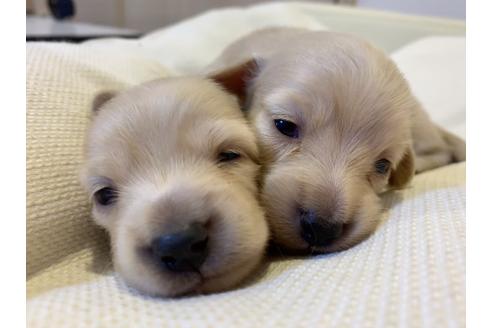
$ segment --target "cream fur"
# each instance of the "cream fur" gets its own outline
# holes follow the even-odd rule
[[[95,100],[95,104],[102,107],[97,110],[87,136],[86,160],[82,175],[82,182],[90,196],[103,187],[110,185],[118,189],[118,200],[108,207],[93,203],[93,214],[95,221],[109,231],[115,267],[127,284],[145,293],[163,296],[173,296],[193,292],[214,292],[230,288],[241,281],[257,267],[262,258],[268,236],[267,224],[257,198],[258,151],[254,135],[243,116],[234,97],[226,93],[215,82],[202,78],[187,77],[166,79],[150,82],[123,92],[108,100],[107,94]],[[209,255],[197,273],[175,273],[164,270],[155,263],[147,253],[152,239],[160,234],[175,231],[191,222],[203,222],[207,224],[209,236]],[[233,150],[241,154],[241,158],[233,163],[217,163],[217,155],[224,150]]]
[[[353,36],[330,32],[315,32],[299,29],[273,28],[255,32],[231,44],[208,69],[220,81],[232,81],[229,90],[238,94],[237,80],[248,79],[239,95],[254,127],[260,144],[263,164],[266,172],[262,195],[274,241],[289,249],[325,252],[343,250],[359,242],[376,229],[381,211],[379,195],[386,190],[400,188],[410,181],[414,173],[466,159],[464,142],[434,125],[410,91],[409,87],[394,63],[382,52],[364,41]],[[300,236],[300,224],[297,214],[298,207],[314,209],[326,222],[343,222],[344,234],[330,246],[311,249]],[[298,124],[300,136],[297,140],[283,136],[275,127],[273,119],[285,119]],[[391,162],[391,171],[386,176],[375,172],[374,163],[383,157]]]

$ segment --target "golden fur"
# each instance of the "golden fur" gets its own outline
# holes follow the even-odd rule
[[[127,284],[145,293],[163,296],[171,296],[194,292],[213,292],[227,289],[237,284],[256,268],[262,257],[268,236],[267,225],[257,199],[258,151],[254,135],[242,114],[235,98],[212,81],[202,78],[172,78],[149,82],[118,94],[109,100],[106,93],[95,99],[97,109],[87,136],[86,160],[82,175],[82,182],[93,201],[93,216],[98,224],[106,228],[110,235],[115,268]],[[166,271],[154,263],[145,251],[156,235],[179,230],[192,222],[206,222],[209,238],[209,254],[199,271],[178,273]],[[109,185],[115,187],[118,194],[117,201],[109,207],[94,203],[94,192]],[[232,163],[217,163],[217,154],[227,150],[233,150],[242,156]]]
[[[381,51],[364,41],[353,36],[325,31],[316,32],[299,29],[273,28],[258,31],[240,39],[228,47],[223,53],[207,70],[211,72],[241,99],[255,128],[266,173],[262,195],[274,241],[291,250],[326,252],[343,250],[359,242],[376,229],[381,209],[379,195],[386,190],[404,187],[415,173],[465,159],[465,146],[463,141],[434,125],[411,92],[407,83],[393,62]],[[299,208],[308,208],[319,214],[325,224],[339,223],[343,225],[343,234],[329,246],[310,247],[300,235]],[[274,123],[275,118],[297,123],[299,138],[289,138],[278,131]],[[375,162],[386,158],[392,165],[387,175],[375,172]]]

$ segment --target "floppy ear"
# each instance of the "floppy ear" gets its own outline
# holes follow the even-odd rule
[[[95,115],[101,108],[101,107],[116,95],[116,91],[103,91],[96,95],[92,102],[92,113]]]
[[[226,91],[230,92],[238,97],[240,105],[244,107],[246,101],[247,95],[248,83],[253,79],[259,68],[259,63],[257,59],[250,59],[239,64],[217,72],[211,73],[208,77],[224,87]]]
[[[415,171],[414,162],[414,154],[412,148],[409,146],[406,151],[402,158],[395,169],[391,171],[391,174],[389,180],[389,185],[394,188],[398,189],[403,187],[412,180]]]

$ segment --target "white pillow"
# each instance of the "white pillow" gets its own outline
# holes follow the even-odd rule
[[[395,52],[391,56],[407,79],[414,93],[435,122],[465,139],[466,135],[466,73],[465,64],[466,40],[462,37],[428,37],[412,43]]]

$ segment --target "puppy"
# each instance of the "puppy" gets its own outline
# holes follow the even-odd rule
[[[241,99],[255,128],[266,173],[262,195],[274,241],[290,250],[317,252],[330,252],[343,250],[359,242],[375,230],[381,210],[379,195],[385,191],[404,187],[411,180],[414,173],[434,168],[465,159],[465,145],[463,141],[433,124],[411,92],[408,85],[394,63],[382,52],[364,41],[353,36],[325,31],[316,32],[299,29],[272,28],[255,32],[230,45],[216,61],[207,69]]]
[[[93,204],[92,214],[96,222],[109,231],[115,269],[127,284],[144,293],[161,296],[172,296],[195,292],[205,293],[221,291],[236,285],[257,267],[262,257],[268,237],[268,227],[257,197],[258,151],[254,134],[248,125],[234,96],[227,93],[215,82],[199,77],[182,77],[153,81],[109,97],[104,93],[95,100],[96,110],[87,135],[86,158],[82,176],[82,183],[89,194]]]

